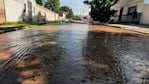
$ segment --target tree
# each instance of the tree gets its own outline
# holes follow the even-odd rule
[[[53,2],[55,9],[55,11],[58,11],[60,8],[60,0],[54,0]]]
[[[112,7],[112,6],[116,4],[119,0],[88,0],[84,1],[85,4],[90,5],[91,10],[90,13],[91,16],[94,21],[107,22],[109,21],[111,16],[115,14],[116,10],[110,8]]]
[[[70,18],[69,19],[73,17],[73,13],[72,9],[67,6],[62,6],[61,8],[60,6],[60,11],[63,11],[67,13],[66,18]]]
[[[81,20],[80,16],[78,15],[74,15],[73,18],[75,20]]]
[[[44,6],[44,7],[49,9],[50,10],[54,11],[54,6],[52,2],[46,2]]]
[[[53,11],[57,11],[55,12],[59,11],[60,5],[60,1],[58,0],[49,0],[45,3],[45,7]]]
[[[42,0],[36,0],[36,3],[40,5],[43,5]]]

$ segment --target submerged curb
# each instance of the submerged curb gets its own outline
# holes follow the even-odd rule
[[[131,31],[138,32],[139,33],[148,34],[149,36],[149,29],[143,28],[139,27],[141,28],[137,27],[139,28],[131,26],[130,27],[123,25],[118,25],[106,24],[107,26],[119,28],[124,29]]]
[[[101,23],[91,23],[91,25],[103,25],[111,27],[119,28],[127,30],[136,32],[149,35],[149,27],[144,27],[146,28],[142,27],[137,27],[137,25],[135,26],[127,25],[115,24]]]

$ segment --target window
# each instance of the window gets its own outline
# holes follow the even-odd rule
[[[129,7],[128,10],[128,15],[131,15],[137,8],[137,6],[132,6],[134,7]]]

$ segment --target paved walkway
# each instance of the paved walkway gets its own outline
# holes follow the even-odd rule
[[[108,24],[108,26],[118,27],[123,28],[129,30],[135,31],[143,33],[149,34],[149,26],[139,25],[132,25],[118,24]]]

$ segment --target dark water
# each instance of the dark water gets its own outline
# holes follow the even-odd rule
[[[122,33],[116,33],[97,31],[88,31],[88,25],[80,24],[68,24],[66,25],[58,25],[46,26],[47,28],[42,30],[36,29],[24,30],[3,34],[0,35],[1,40],[0,41],[0,47],[1,45],[0,54],[0,84],[149,84],[149,36],[137,34],[126,33],[120,32]],[[55,30],[47,30],[53,27],[60,28]]]

